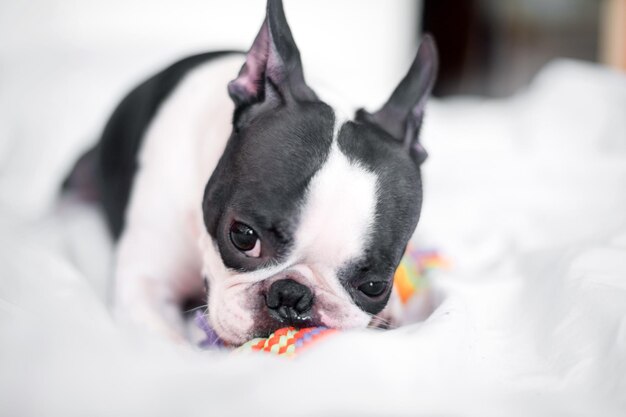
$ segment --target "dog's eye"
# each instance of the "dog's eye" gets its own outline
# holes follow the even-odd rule
[[[261,246],[258,236],[254,230],[246,224],[238,222],[234,222],[230,229],[230,239],[232,243],[239,251],[243,252],[246,256],[256,258],[260,256]]]
[[[358,289],[368,297],[376,297],[382,295],[385,291],[387,287],[387,283],[380,281],[369,281],[359,286]]]

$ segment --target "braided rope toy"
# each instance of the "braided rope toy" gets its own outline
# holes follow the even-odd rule
[[[336,332],[338,330],[324,327],[313,327],[298,329],[291,327],[286,327],[278,330],[266,338],[256,338],[239,347],[236,351],[262,351],[287,356],[293,356],[297,353],[301,353],[304,348],[326,336]]]
[[[448,268],[450,263],[434,250],[419,250],[409,246],[394,276],[394,289],[404,305],[412,298],[428,290],[428,276],[431,271],[441,268]],[[265,352],[288,357],[296,355],[312,344],[338,331],[338,330],[325,327],[313,327],[298,329],[291,327],[285,327],[276,331],[265,338],[255,338],[236,348],[234,352]],[[208,323],[205,315],[198,311],[195,318],[196,325],[206,334],[206,339],[199,344],[203,348],[220,347],[225,347]]]

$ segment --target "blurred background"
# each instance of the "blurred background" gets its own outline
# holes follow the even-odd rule
[[[0,196],[0,201],[18,211],[32,212],[36,202],[52,198],[51,175],[35,176],[26,190],[20,182],[26,173],[22,158],[44,158],[47,164],[58,170],[66,169],[70,158],[95,140],[107,116],[123,94],[147,76],[180,57],[205,50],[228,48],[247,49],[263,20],[265,2],[260,0],[232,0],[227,2],[214,0],[40,0],[18,1],[0,0],[0,184],[3,190],[15,190]],[[622,0],[423,0],[319,0],[313,1],[285,0],[286,12],[301,50],[308,77],[321,79],[357,105],[373,109],[383,101],[409,66],[422,31],[432,32],[438,42],[441,56],[440,76],[435,91],[437,97],[469,94],[492,97],[507,96],[528,84],[537,71],[554,58],[565,57],[606,64],[624,70],[626,66],[626,1]]]
[[[626,2],[622,0],[461,0],[424,0],[422,22],[423,30],[434,33],[440,47],[442,64],[436,94],[440,96],[460,94],[476,94],[488,96],[508,96],[529,83],[534,75],[547,63],[556,58],[568,58],[601,63],[626,70]]]

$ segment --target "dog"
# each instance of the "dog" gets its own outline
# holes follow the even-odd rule
[[[433,38],[425,34],[409,71],[380,110],[371,113],[361,109],[349,115],[324,99],[305,81],[301,60],[280,0],[268,0],[265,20],[248,53],[224,51],[195,55],[175,63],[138,86],[123,99],[108,121],[98,144],[78,162],[68,180],[69,188],[96,190],[116,246],[114,305],[116,313],[122,318],[154,330],[175,340],[185,340],[184,303],[201,296],[207,307],[207,320],[224,342],[236,345],[286,326],[324,326],[341,329],[367,327],[376,316],[392,310],[392,278],[418,222],[422,201],[421,166],[427,156],[418,138],[425,108],[435,80],[438,62]]]

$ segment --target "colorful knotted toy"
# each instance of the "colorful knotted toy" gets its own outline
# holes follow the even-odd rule
[[[423,250],[415,249],[409,246],[394,276],[394,288],[403,304],[407,303],[411,298],[428,289],[428,276],[431,271],[440,268],[447,268],[449,263],[434,250]],[[277,330],[266,338],[256,338],[247,342],[234,351],[243,352],[261,351],[286,356],[294,356],[315,342],[338,331],[337,330],[324,327],[314,327],[299,329],[288,327]],[[197,311],[196,318],[196,324],[206,333],[206,339],[200,343],[200,347],[207,348],[224,346],[215,332],[209,325],[204,315]]]
[[[268,338],[256,338],[246,343],[237,349],[237,351],[260,351],[272,353],[279,355],[292,356],[297,353],[301,353],[304,348],[310,346],[312,343],[337,331],[337,330],[324,327],[314,327],[299,329],[291,327],[282,328],[273,333]]]

